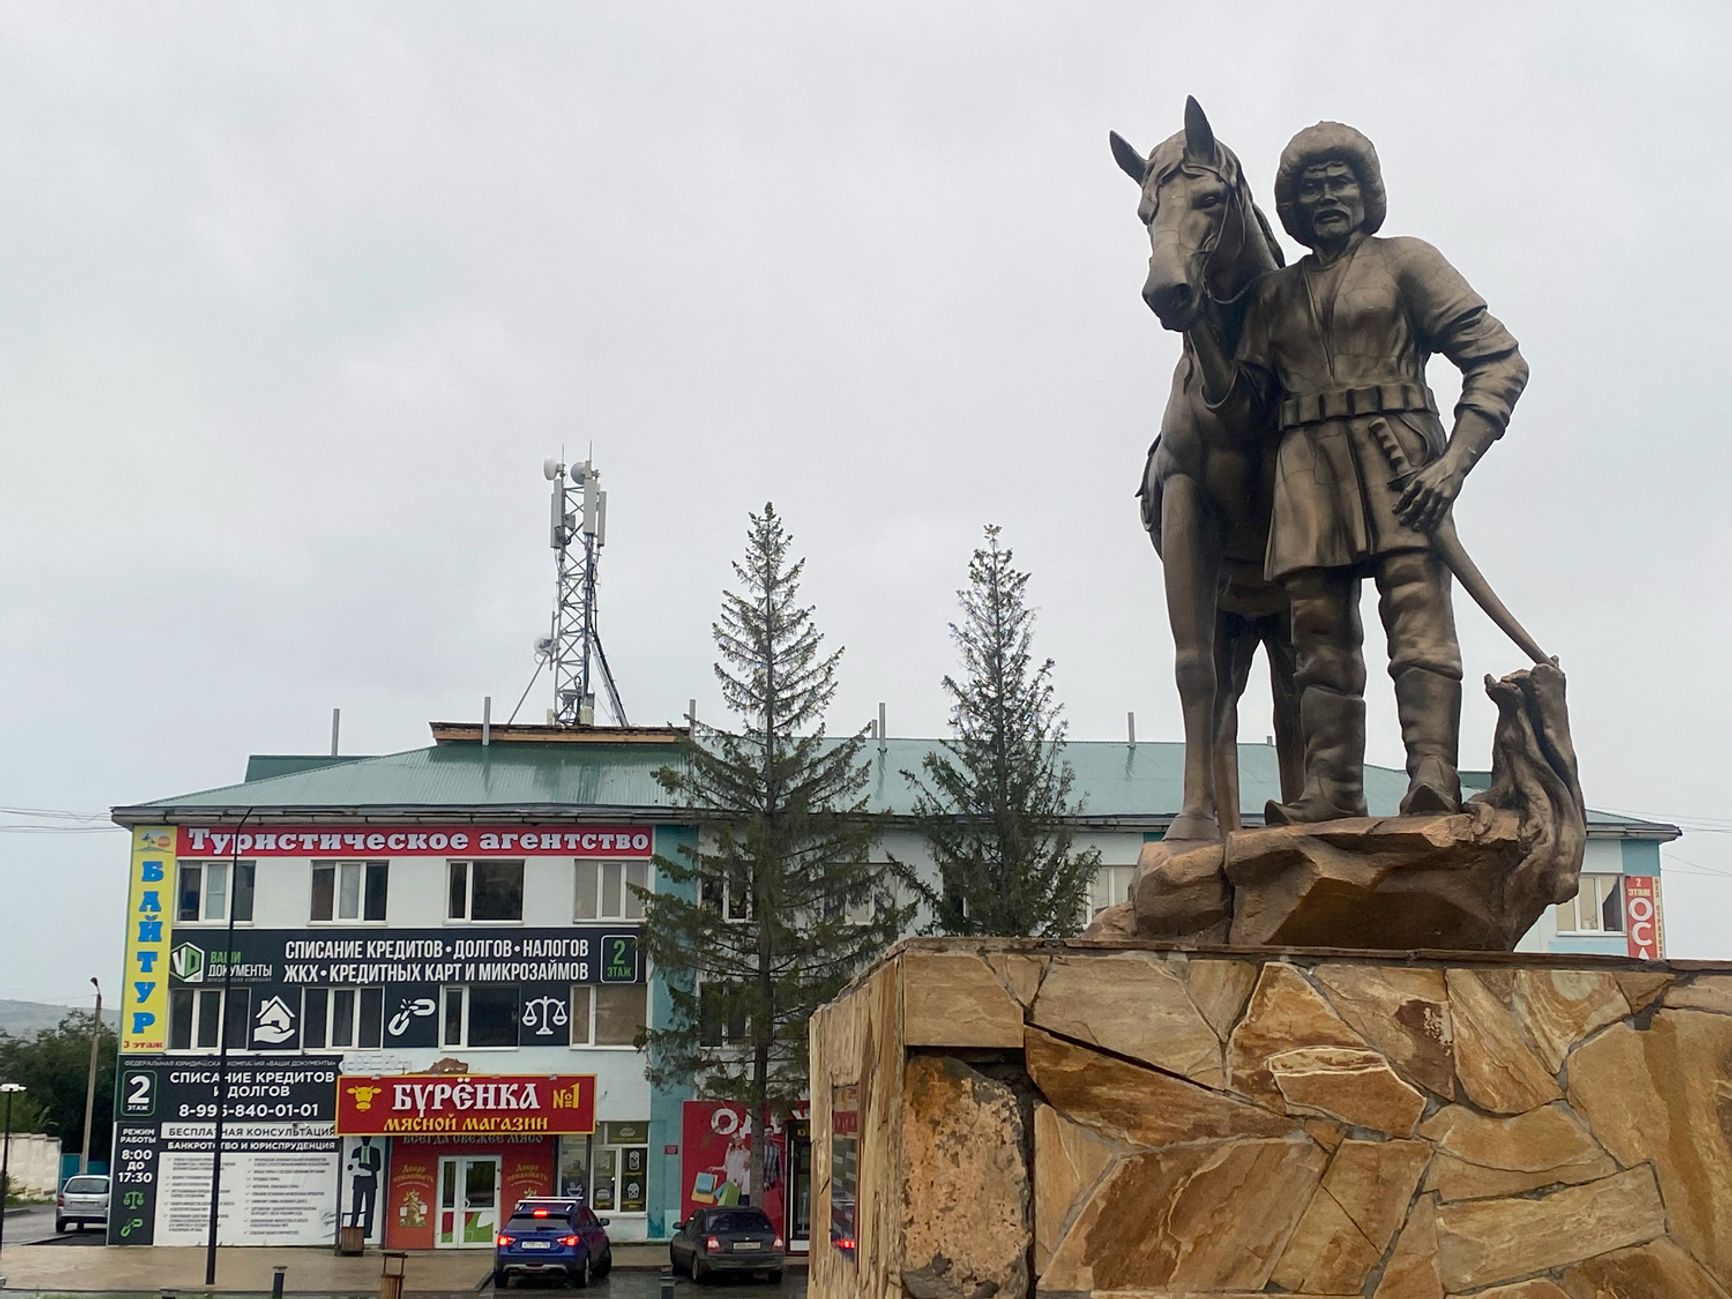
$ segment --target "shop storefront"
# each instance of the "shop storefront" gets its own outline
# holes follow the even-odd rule
[[[763,1188],[753,1188],[751,1163],[755,1134],[747,1106],[737,1102],[694,1100],[684,1102],[681,1138],[681,1218],[688,1217],[696,1208],[745,1203],[762,1206],[791,1252],[804,1252],[810,1247],[812,1168],[809,1116],[806,1105],[797,1106],[788,1124],[772,1123],[764,1156]]]
[[[488,1248],[517,1200],[561,1193],[555,1174],[561,1145],[589,1142],[595,1133],[595,1080],[594,1076],[417,1074],[396,1076],[342,1076],[337,1086],[336,1127],[351,1145],[345,1156],[347,1196],[340,1208],[345,1225],[359,1226],[371,1236],[380,1229],[387,1249]]]

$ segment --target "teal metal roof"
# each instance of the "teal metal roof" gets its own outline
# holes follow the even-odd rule
[[[654,779],[654,771],[677,758],[674,744],[443,744],[394,754],[356,758],[116,809],[115,817],[126,822],[173,812],[219,814],[252,808],[264,814],[437,809],[538,809],[577,806],[623,812],[671,810],[673,806]]]
[[[336,765],[353,760],[353,755],[346,757],[335,755],[262,754],[249,756],[244,780],[249,783],[280,775],[293,774],[326,766]]]
[[[449,743],[389,755],[319,762],[299,770],[282,755],[261,768],[249,763],[250,779],[233,785],[115,809],[115,819],[129,823],[164,817],[225,816],[249,808],[266,816],[457,812],[572,812],[678,820],[683,810],[655,781],[654,771],[678,759],[676,743]],[[1172,817],[1181,803],[1183,744],[1172,742],[1070,741],[1065,747],[1085,820],[1159,824]],[[897,815],[912,812],[914,794],[901,772],[916,771],[938,740],[900,738],[864,744],[872,778],[867,793],[872,810]],[[1275,750],[1271,745],[1240,745],[1241,809],[1247,818],[1260,820],[1265,802],[1280,795]],[[1405,772],[1368,765],[1365,775],[1368,804],[1373,814],[1394,814],[1406,785]],[[1681,832],[1666,824],[1590,812],[1591,827],[1671,839]]]

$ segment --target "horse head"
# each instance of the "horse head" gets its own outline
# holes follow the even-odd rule
[[[1206,116],[1194,98],[1187,98],[1184,129],[1158,146],[1146,159],[1116,132],[1109,135],[1115,160],[1141,187],[1138,215],[1150,231],[1151,257],[1142,296],[1167,330],[1184,331],[1195,325],[1205,297],[1232,298],[1256,275],[1281,264],[1281,254],[1265,219],[1252,202],[1238,158],[1216,139]]]

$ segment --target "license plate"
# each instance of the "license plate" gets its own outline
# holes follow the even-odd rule
[[[529,1250],[545,1250],[551,1248],[551,1242],[545,1241],[521,1241],[522,1248]]]
[[[741,1241],[736,1241],[733,1246],[734,1251],[753,1251],[758,1250],[762,1247],[759,1242]]]

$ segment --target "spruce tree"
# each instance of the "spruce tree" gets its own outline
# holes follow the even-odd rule
[[[901,934],[913,911],[909,876],[899,864],[870,861],[879,830],[865,799],[870,770],[863,759],[865,731],[837,741],[827,737],[823,717],[834,694],[841,649],[824,654],[811,607],[798,603],[804,559],[790,559],[791,536],[770,504],[751,516],[745,558],[733,566],[740,590],[725,592],[719,621],[711,628],[720,655],[714,669],[737,730],[695,724],[681,746],[680,764],[657,772],[661,785],[698,816],[699,843],[655,863],[682,891],[644,892],[643,942],[650,956],[668,975],[672,1022],[646,1030],[650,1080],[660,1086],[696,1085],[701,1096],[745,1101],[754,1120],[751,1184],[755,1204],[763,1202],[765,1138],[772,1109],[782,1115],[809,1095],[807,1033],[809,1016]]]
[[[1075,774],[1062,752],[1067,729],[1053,691],[1051,658],[1036,664],[1031,651],[1035,614],[1025,601],[1029,574],[1014,569],[1012,551],[1000,544],[1000,528],[990,524],[969,563],[967,588],[958,592],[963,619],[949,628],[962,659],[962,681],[947,675],[941,682],[951,701],[951,738],[923,759],[920,772],[902,772],[916,793],[915,814],[939,872],[939,886],[930,896],[937,931],[961,935],[1067,935],[1084,924],[1090,884],[1100,861],[1097,850],[1074,851],[1070,821],[1082,808],[1070,796]]]

